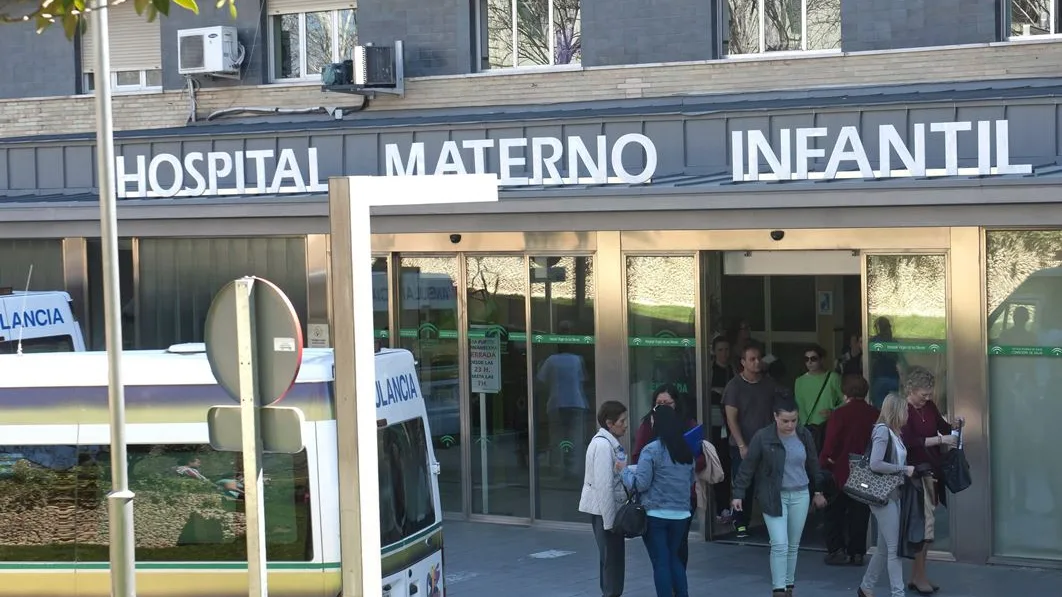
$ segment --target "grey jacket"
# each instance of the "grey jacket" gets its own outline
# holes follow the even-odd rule
[[[901,457],[899,448],[892,439],[890,431],[885,424],[878,423],[873,427],[871,448],[868,465],[871,471],[880,474],[902,474],[906,472],[906,457]],[[902,486],[889,494],[889,500],[899,500],[901,493]]]
[[[623,469],[623,481],[628,487],[640,494],[640,503],[648,510],[690,511],[691,507],[690,491],[695,480],[694,463],[682,464],[672,461],[666,447],[658,440],[654,440],[645,446],[640,454],[637,466]]]
[[[748,446],[748,455],[741,463],[740,470],[736,472],[733,490],[733,498],[745,501],[748,487],[754,480],[755,498],[765,515],[782,516],[781,490],[786,457],[785,447],[778,435],[775,423],[770,424],[756,433]],[[805,463],[805,467],[809,481],[809,491],[814,492],[819,475],[818,454],[811,432],[801,425],[795,432],[804,445],[807,456]]]

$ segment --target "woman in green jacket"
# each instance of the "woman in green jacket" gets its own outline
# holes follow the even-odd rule
[[[774,408],[774,423],[757,432],[749,444],[747,457],[743,460],[734,482],[733,508],[738,511],[743,510],[747,489],[752,481],[754,486],[754,497],[761,506],[771,542],[770,564],[774,596],[792,597],[800,541],[810,506],[825,508],[826,500],[815,486],[819,473],[816,447],[811,432],[804,427],[798,427],[798,406],[790,397],[777,402]]]

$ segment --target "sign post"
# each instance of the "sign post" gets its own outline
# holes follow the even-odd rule
[[[469,339],[470,355],[469,363],[471,390],[479,395],[480,437],[476,440],[480,447],[481,473],[481,485],[483,512],[489,515],[489,477],[488,454],[489,441],[487,414],[487,394],[495,394],[500,392],[500,382],[501,338],[497,334]]]
[[[229,395],[238,401],[239,406],[214,406],[208,413],[211,443],[215,449],[242,452],[249,591],[249,597],[268,597],[268,589],[262,459],[265,447],[275,451],[302,451],[301,414],[295,409],[263,409],[281,400],[294,384],[301,364],[303,340],[299,320],[288,298],[273,284],[260,278],[244,277],[229,283],[214,297],[207,315],[205,338],[208,358],[214,376]],[[270,433],[266,437],[280,437],[282,441],[262,442],[262,420],[270,420]]]
[[[489,202],[498,200],[498,179],[493,174],[390,177],[363,176],[332,178],[329,182],[329,205],[331,256],[332,328],[336,367],[335,384],[339,474],[340,538],[343,597],[378,597],[383,593],[380,551],[378,458],[376,442],[377,430],[375,406],[375,339],[373,334],[372,253],[370,222],[370,206]]]

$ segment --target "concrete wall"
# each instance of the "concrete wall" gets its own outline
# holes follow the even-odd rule
[[[67,39],[61,25],[55,25],[39,35],[35,32],[35,24],[30,23],[0,24],[0,98],[16,98],[72,95],[78,92],[79,82],[79,56],[75,44]]]
[[[581,17],[583,65],[592,66],[702,60],[714,58],[715,32],[717,28],[713,16],[714,2],[710,0],[583,0]]]
[[[473,18],[472,3],[467,0],[433,0],[429,2],[422,0],[359,0],[357,11],[359,44],[391,45],[397,40],[403,41],[405,49],[405,73],[407,77],[464,74],[472,71],[472,26]]]
[[[891,0],[884,2],[877,0],[842,0],[842,49],[848,52],[992,42],[998,39],[998,0]]]
[[[229,12],[227,2],[221,10],[216,8],[216,1],[199,2],[199,15],[175,6],[171,10],[170,15],[160,19],[161,31],[163,79],[164,90],[184,89],[185,83],[184,77],[178,74],[177,35],[179,30],[222,25],[237,27],[239,40],[246,50],[241,81],[202,76],[198,78],[202,88],[227,87],[264,84],[268,79],[268,62],[267,58],[268,36],[263,11],[264,3],[257,0],[237,0],[237,17],[234,21]]]

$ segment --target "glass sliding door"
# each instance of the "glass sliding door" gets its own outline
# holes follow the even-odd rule
[[[1062,403],[1057,396],[1062,380],[1062,230],[997,231],[986,233],[990,433],[993,517],[993,554],[1003,557],[1062,560],[1062,460],[1052,455],[1058,447],[1057,421],[1062,413]]]
[[[430,428],[437,458],[441,466],[439,480],[442,505],[445,511],[462,512],[464,503],[462,489],[463,470],[460,445],[461,441],[459,376],[458,317],[458,259],[454,256],[426,256],[402,255],[399,259],[401,288],[397,290],[399,315],[399,346],[412,352],[416,360],[422,392],[426,402]],[[387,330],[386,322],[381,323],[378,311],[374,323],[377,333]],[[377,275],[374,268],[374,293]]]
[[[902,381],[911,368],[918,366],[928,369],[935,377],[933,400],[942,414],[949,415],[947,384],[947,258],[942,254],[866,255],[867,342],[868,378],[871,388],[870,399],[879,408],[888,392],[901,391]],[[949,515],[943,505],[936,510],[935,540],[931,549],[950,552]]]
[[[465,288],[467,309],[470,395],[468,401],[473,441],[471,463],[472,488],[471,511],[475,514],[530,518],[531,510],[528,399],[528,338],[526,326],[527,260],[522,256],[488,256],[470,255],[465,258]]]
[[[536,480],[535,519],[584,523],[587,517],[578,511],[587,443],[596,431],[594,367],[595,361],[594,274],[592,257],[531,257],[529,270],[531,301],[531,359],[533,376],[534,456]]]
[[[389,316],[389,291],[390,287],[388,273],[387,257],[372,257],[372,286],[374,310],[373,321],[373,330],[375,341],[375,347],[377,351],[391,346]]]

